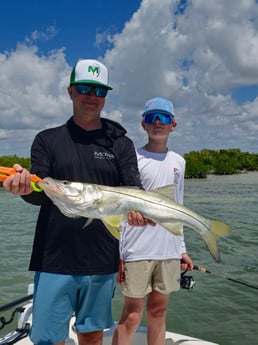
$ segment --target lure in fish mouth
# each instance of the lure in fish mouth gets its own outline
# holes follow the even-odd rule
[[[179,204],[173,200],[174,191],[175,185],[170,185],[151,191],[147,191],[132,187],[115,187],[93,184],[57,180],[47,177],[42,182],[38,182],[37,185],[44,190],[46,194],[59,209],[63,214],[69,217],[85,217],[91,219],[101,219],[107,228],[114,237],[118,239],[120,234],[120,226],[122,221],[127,220],[127,215],[130,211],[135,210],[141,212],[143,216],[159,224],[168,231],[178,236],[182,235],[182,226],[184,225],[198,233],[202,237],[215,261],[220,262],[220,255],[217,243],[218,238],[228,236],[232,230],[230,226],[218,220],[212,219],[201,215],[184,206]]]

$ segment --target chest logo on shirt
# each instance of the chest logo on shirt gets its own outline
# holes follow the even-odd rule
[[[94,159],[99,159],[110,160],[115,158],[114,154],[106,152],[100,152],[94,151]]]
[[[180,177],[180,173],[179,169],[175,168],[173,168],[174,176],[174,184],[178,184],[178,182]]]

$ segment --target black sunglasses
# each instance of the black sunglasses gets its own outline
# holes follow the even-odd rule
[[[78,93],[84,95],[90,95],[94,89],[95,96],[98,97],[102,97],[102,98],[106,97],[108,90],[107,88],[99,86],[94,86],[86,84],[76,84]]]

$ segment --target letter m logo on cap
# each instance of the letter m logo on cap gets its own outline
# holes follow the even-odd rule
[[[88,67],[88,71],[89,73],[92,72],[94,76],[95,72],[97,75],[98,76],[100,72],[100,70],[99,66],[94,65],[96,66],[90,65]]]
[[[70,78],[70,85],[81,83],[91,83],[101,85],[109,90],[112,90],[112,87],[108,85],[108,71],[105,65],[104,65],[96,60],[86,59],[82,60],[79,60],[72,70]]]

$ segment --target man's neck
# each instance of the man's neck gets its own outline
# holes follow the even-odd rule
[[[94,130],[102,128],[102,123],[100,117],[94,117],[94,118],[83,116],[85,117],[80,116],[76,116],[74,115],[73,117],[75,124],[84,129],[89,131],[90,130]]]

